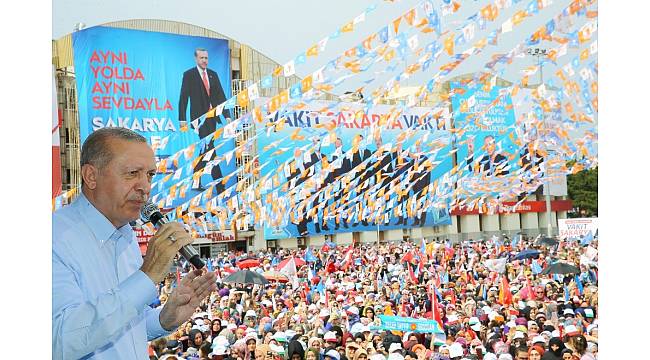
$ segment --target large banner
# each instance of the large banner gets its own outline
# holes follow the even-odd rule
[[[146,137],[154,149],[157,161],[168,159],[164,172],[176,175],[172,182],[159,182],[164,174],[159,174],[153,181],[159,185],[153,189],[152,195],[168,190],[171,185],[189,177],[195,171],[206,166],[206,162],[192,163],[193,159],[212,150],[214,146],[208,139],[209,134],[226,122],[223,116],[206,119],[204,115],[231,96],[228,40],[105,27],[93,27],[73,33],[74,59],[77,83],[81,142],[85,140],[90,133],[100,128],[121,126],[135,131]],[[237,167],[232,157],[210,168],[199,181],[192,181],[181,196],[162,196],[174,200],[165,202],[165,207],[173,207],[205,189],[207,185],[234,171]],[[214,159],[234,150],[234,141],[227,141],[209,154]],[[192,144],[198,144],[192,153],[184,153],[182,157],[176,153]],[[221,184],[215,195],[236,182],[235,176],[228,184]],[[184,170],[180,175],[179,168]]]
[[[583,237],[590,233],[595,236],[598,230],[598,218],[573,218],[571,219],[558,219],[559,235],[560,238],[573,239],[578,239]]]
[[[285,209],[283,217],[274,219],[264,228],[266,240],[309,235],[321,235],[339,232],[372,231],[423,226],[447,225],[451,223],[448,203],[438,204],[437,209],[432,206],[433,197],[443,198],[440,193],[453,191],[452,186],[446,175],[452,166],[449,139],[449,108],[409,108],[397,117],[387,118],[392,106],[378,105],[365,112],[362,104],[315,101],[301,109],[284,113],[274,112],[272,119],[277,126],[258,137],[258,151],[262,182],[261,196],[266,199],[267,214],[279,213],[272,207]],[[379,125],[386,120],[386,126]]]
[[[383,331],[398,331],[420,333],[427,333],[444,334],[444,330],[437,321],[419,318],[413,318],[393,316],[383,315],[378,315],[381,325],[377,326],[371,326],[371,330],[376,331],[376,330]]]
[[[518,149],[510,135],[515,129],[515,119],[512,102],[509,95],[498,96],[505,88],[498,86],[493,86],[488,93],[480,83],[472,86],[464,85],[460,82],[451,82],[451,90],[455,93],[452,97],[452,106],[455,115],[454,122],[455,128],[465,130],[460,138],[459,142],[470,140],[467,145],[458,147],[457,157],[459,165],[469,165],[470,171],[491,176],[507,175],[516,163],[513,155],[518,154]]]
[[[454,128],[464,130],[458,139],[457,164],[466,174],[459,185],[471,193],[473,188],[486,188],[486,181],[496,178],[500,178],[509,175],[518,168],[519,148],[514,142],[515,128],[515,118],[511,99],[502,86],[492,86],[488,92],[480,82],[475,85],[467,85],[454,80],[451,84],[452,96],[452,107],[454,111]]]

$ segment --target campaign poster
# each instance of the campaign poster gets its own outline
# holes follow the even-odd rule
[[[560,238],[571,239],[579,239],[585,236],[590,232],[594,237],[597,233],[598,229],[598,218],[574,218],[570,219],[558,219],[559,235]]]
[[[204,114],[218,106],[231,96],[230,58],[227,40],[98,26],[72,33],[80,125],[81,143],[93,132],[104,127],[126,127],[145,137],[154,150],[157,162],[166,160],[166,166],[154,179],[153,195],[166,207],[174,207],[205,190],[236,169],[236,164],[233,158],[208,166],[208,161],[233,151],[235,145],[233,139],[222,140],[216,149],[209,135],[227,122],[223,115],[206,120]],[[210,166],[199,181],[191,178],[192,172]],[[236,177],[221,185],[215,195],[234,185]],[[192,160],[210,151],[210,156],[197,164]],[[194,144],[190,151],[179,152]]]
[[[450,83],[453,94],[452,99],[452,107],[454,111],[454,125],[456,129],[464,129],[463,135],[458,139],[459,144],[466,140],[472,140],[467,144],[459,146],[457,154],[459,165],[473,165],[471,170],[480,173],[490,176],[507,175],[513,168],[516,163],[514,159],[519,149],[510,135],[515,133],[515,117],[512,102],[510,95],[498,96],[505,88],[498,86],[493,86],[489,91],[485,91],[483,84],[464,85],[460,82],[455,81]]]
[[[498,86],[493,86],[487,91],[482,83],[472,84],[466,84],[456,81],[450,83],[452,94],[451,98],[455,129],[463,129],[460,136],[455,140],[457,148],[457,164],[462,173],[458,186],[463,188],[466,192],[464,196],[470,197],[485,194],[486,189],[497,189],[504,186],[503,180],[517,171],[520,150],[513,139],[516,135],[515,126],[515,117],[511,98],[504,87]],[[494,196],[498,196],[498,191],[493,191]]]
[[[434,200],[446,199],[453,188],[447,177],[453,163],[450,155],[449,108],[408,107],[403,113],[381,125],[381,118],[389,119],[390,105],[378,105],[366,110],[361,103],[336,103],[325,101],[313,101],[301,109],[270,114],[271,123],[282,125],[273,127],[258,136],[257,141],[260,169],[262,198],[266,199],[264,212],[270,218],[264,224],[265,239],[270,239],[331,234],[340,232],[371,231],[451,224],[448,204],[441,200],[433,207]]]

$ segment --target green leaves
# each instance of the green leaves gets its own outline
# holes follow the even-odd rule
[[[584,213],[576,213],[573,217],[589,217],[598,215],[598,168],[586,170],[573,175],[569,175],[567,179],[568,191],[569,198],[573,200],[575,208],[579,208],[580,212],[584,211]]]

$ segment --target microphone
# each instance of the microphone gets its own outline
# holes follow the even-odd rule
[[[147,202],[141,211],[141,219],[145,222],[150,222],[156,226],[160,226],[169,222],[169,220],[166,216],[162,214],[156,205],[150,202]],[[194,248],[190,245],[184,245],[179,251],[183,258],[192,264],[196,269],[202,269],[205,265]]]

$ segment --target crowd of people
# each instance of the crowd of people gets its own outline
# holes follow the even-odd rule
[[[478,241],[414,243],[335,245],[330,243],[318,248],[253,252],[241,254],[230,253],[208,260],[208,267],[217,273],[218,289],[202,302],[191,318],[170,335],[149,342],[150,359],[286,360],[399,360],[462,359],[555,359],[574,360],[596,359],[598,354],[598,239],[590,241],[561,240],[555,245],[543,245],[536,239],[495,237]],[[382,326],[382,315],[390,315],[409,319],[420,318],[438,322],[440,331],[429,333],[398,331]],[[223,281],[229,274],[238,271],[243,259],[254,261],[249,270],[262,274],[275,271],[281,273],[267,284],[236,284]],[[190,269],[187,264],[181,263],[159,286],[159,301],[151,307],[163,306],[177,281]],[[559,261],[579,268],[578,273],[548,274],[543,269]]]

